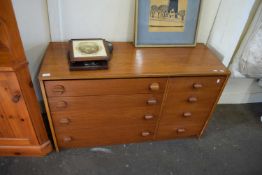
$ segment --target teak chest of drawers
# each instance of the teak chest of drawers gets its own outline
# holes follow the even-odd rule
[[[134,48],[131,43],[114,43],[114,51],[109,66],[109,70],[85,71],[76,71],[70,72],[67,63],[68,43],[50,43],[45,55],[40,71],[39,78],[42,92],[56,150],[63,148],[93,146],[147,141],[194,136],[201,136],[215,107],[228,78],[230,73],[210,51],[203,45],[199,44],[194,48]]]

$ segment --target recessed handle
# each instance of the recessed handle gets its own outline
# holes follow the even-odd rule
[[[187,132],[186,131],[186,129],[184,128],[179,128],[176,130],[178,134],[183,133]]]
[[[59,123],[60,121],[60,124],[69,124],[70,122],[71,121],[67,118],[64,118],[60,119]]]
[[[189,97],[188,100],[188,102],[193,103],[198,101],[197,97]]]
[[[159,83],[152,83],[149,88],[150,88],[151,91],[157,91],[161,88],[160,87]]]
[[[68,105],[66,101],[61,101],[57,103],[56,106],[58,108],[66,108]]]
[[[183,113],[183,116],[186,117],[191,117],[192,115],[192,113],[190,112],[187,112]]]
[[[71,142],[72,141],[72,137],[68,136],[67,136],[63,138],[64,142]]]
[[[65,91],[65,87],[62,85],[56,85],[53,89],[52,91],[55,93],[62,95]]]
[[[146,120],[150,120],[154,118],[154,116],[152,115],[145,115],[144,118]]]
[[[200,83],[194,83],[193,86],[193,88],[198,89],[202,88],[204,86]]]
[[[16,93],[12,98],[12,100],[14,103],[18,103],[21,97],[21,96],[20,92],[16,92]]]
[[[157,103],[157,99],[151,98],[153,99],[148,99],[147,102],[147,104],[152,105],[158,104]]]
[[[144,137],[146,137],[151,135],[152,134],[148,131],[144,131],[140,134]]]

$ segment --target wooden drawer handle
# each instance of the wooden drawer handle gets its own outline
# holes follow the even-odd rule
[[[52,91],[55,93],[62,95],[65,91],[65,87],[62,85],[56,85],[53,89]]]
[[[21,97],[21,94],[20,93],[16,93],[12,98],[12,100],[14,103],[18,103]]]
[[[178,135],[180,133],[185,133],[186,131],[186,129],[182,128],[178,128],[177,131]]]
[[[152,134],[148,131],[145,131],[140,134],[144,137],[150,136]]]
[[[146,120],[150,120],[154,118],[154,116],[152,115],[145,115],[144,118]]]
[[[66,101],[61,101],[57,103],[56,107],[59,108],[66,108],[68,105]]]
[[[70,122],[71,121],[67,118],[64,118],[60,119],[59,123],[60,121],[60,124],[69,124]]]
[[[204,86],[202,84],[198,83],[194,83],[193,86],[193,88],[198,89],[202,88]]]
[[[68,142],[72,141],[72,137],[68,136],[67,136],[63,138],[64,142]]]
[[[188,100],[188,102],[193,103],[198,101],[199,100],[195,97],[189,97]]]
[[[157,91],[161,88],[160,87],[159,83],[152,83],[150,86],[150,90],[153,91]]]
[[[192,113],[190,112],[187,112],[183,113],[183,116],[186,117],[191,117],[192,115]]]
[[[153,105],[157,104],[157,100],[155,99],[149,99],[148,101],[147,99],[147,104],[152,105]]]

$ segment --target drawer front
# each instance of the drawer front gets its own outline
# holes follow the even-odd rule
[[[88,129],[61,130],[57,132],[58,145],[62,148],[75,147],[97,146],[102,145],[119,144],[137,142],[151,140],[153,140],[155,127],[153,126],[144,127],[136,126],[129,127],[131,126],[127,127],[103,127]]]
[[[204,96],[211,97],[216,97],[218,93],[223,85],[226,78],[226,77],[221,76],[219,77],[188,77],[172,78],[169,80],[169,84],[168,93],[171,94],[179,94],[182,96],[186,94],[191,94]]]
[[[141,126],[155,125],[159,114],[159,109],[151,106],[146,107],[124,108],[120,109],[116,108],[106,109],[101,111],[99,110],[95,111],[91,109],[89,112],[85,111],[74,112],[56,112],[52,113],[52,117],[54,126],[56,131],[65,128],[69,130],[76,128],[88,129],[93,128],[105,126],[119,127],[120,126],[130,126],[143,125]]]
[[[115,95],[97,96],[75,97],[63,97],[49,98],[49,105],[52,113],[55,112],[67,112],[69,111],[79,113],[90,113],[88,114],[104,113],[108,115],[109,118],[114,112],[114,111],[118,110],[124,114],[127,109],[132,109],[137,107],[139,108],[143,107],[150,108],[155,111],[159,110],[160,106],[162,102],[162,95],[140,94],[134,95]]]
[[[165,125],[170,123],[179,124],[204,124],[208,117],[212,108],[216,101],[225,80],[224,77],[195,77],[193,78],[176,78],[172,79],[169,87],[168,94],[163,110],[162,117],[160,123]],[[198,85],[195,88],[194,85]]]
[[[166,78],[142,78],[138,79],[116,79],[94,80],[75,80],[53,81],[45,81],[45,85],[46,91],[48,97],[71,96],[76,96],[97,95],[110,95],[133,94],[141,94],[152,93],[156,94],[159,93],[163,93],[165,88],[166,82]]]
[[[159,126],[156,138],[160,140],[163,139],[172,139],[181,137],[185,137],[198,136],[200,133],[203,127],[203,125],[198,125],[194,124],[188,125],[172,125],[168,124],[170,125],[163,125]]]

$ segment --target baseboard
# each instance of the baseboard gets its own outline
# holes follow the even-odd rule
[[[51,152],[53,149],[51,144],[49,140],[41,145],[33,146],[0,146],[0,156],[44,156]]]

